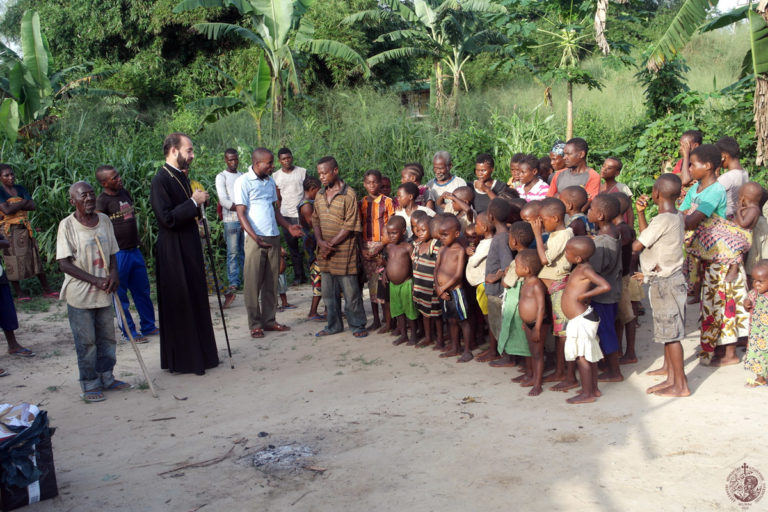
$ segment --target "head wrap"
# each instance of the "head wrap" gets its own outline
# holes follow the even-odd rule
[[[558,140],[553,146],[550,152],[553,154],[561,156],[565,155],[564,154],[564,150],[566,143]]]

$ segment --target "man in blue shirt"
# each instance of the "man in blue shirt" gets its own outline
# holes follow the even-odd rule
[[[234,188],[234,202],[240,224],[247,235],[245,242],[244,287],[245,302],[251,338],[264,338],[264,331],[289,331],[290,327],[277,323],[275,318],[277,299],[277,291],[280,261],[280,241],[278,224],[295,237],[301,236],[302,232],[300,225],[292,225],[281,216],[277,203],[278,199],[276,185],[271,175],[274,165],[274,155],[266,148],[258,148],[252,152],[252,163],[247,173],[237,179]]]

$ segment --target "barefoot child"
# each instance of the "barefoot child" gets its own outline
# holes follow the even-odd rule
[[[646,392],[664,396],[690,396],[684,369],[684,356],[681,341],[685,333],[685,316],[686,312],[685,295],[686,285],[682,270],[683,263],[684,217],[677,211],[675,204],[682,187],[682,182],[677,175],[667,173],[660,176],[655,182],[652,193],[652,199],[658,206],[658,214],[648,224],[645,212],[648,205],[648,196],[640,197],[636,203],[640,233],[637,240],[633,242],[633,253],[639,253],[641,273],[637,273],[632,277],[637,280],[644,280],[650,283],[649,296],[654,322],[654,341],[664,344],[664,361],[662,369],[647,372],[651,375],[666,375],[666,380],[649,388]]]
[[[416,335],[416,320],[419,316],[413,301],[413,286],[411,270],[411,255],[413,247],[405,238],[406,224],[404,219],[399,216],[393,216],[386,225],[388,240],[385,250],[386,269],[384,275],[389,286],[390,315],[396,320],[400,336],[392,344],[398,345],[408,340],[406,326],[406,320],[411,333],[409,345],[415,345],[417,340]]]
[[[615,327],[619,301],[621,293],[621,243],[619,231],[613,222],[619,214],[619,201],[610,194],[604,194],[595,195],[588,213],[588,220],[597,226],[598,232],[594,239],[595,251],[589,262],[593,269],[610,284],[611,289],[607,292],[593,297],[591,306],[600,319],[598,334],[601,349],[605,357],[607,371],[597,377],[602,382],[619,382],[623,380],[619,364],[619,345]]]
[[[502,300],[503,288],[501,282],[506,269],[512,261],[513,256],[508,244],[508,233],[506,220],[510,213],[511,207],[507,201],[500,198],[492,200],[486,213],[488,221],[493,227],[495,233],[491,242],[485,268],[485,291],[488,303],[488,324],[494,339],[499,340],[502,323]],[[492,366],[512,366],[509,356],[504,357],[502,353],[502,359],[491,362]]]
[[[308,256],[308,262],[309,274],[312,287],[312,300],[310,310],[307,316],[308,320],[319,321],[323,321],[326,319],[325,315],[320,315],[317,310],[322,296],[321,275],[317,261],[316,256],[317,243],[312,228],[312,215],[314,211],[314,201],[317,194],[321,187],[321,183],[317,178],[310,176],[305,179],[303,185],[304,191],[304,195],[302,200],[299,204],[298,210],[300,223],[304,232],[304,238],[303,242],[304,248]]]
[[[472,342],[470,321],[468,317],[469,305],[463,283],[466,260],[465,250],[457,240],[460,234],[461,227],[457,218],[451,216],[443,219],[439,225],[438,232],[442,247],[438,255],[435,267],[435,284],[436,294],[440,298],[443,315],[449,323],[451,344],[450,350],[440,355],[440,357],[451,357],[459,355],[459,328],[461,328],[464,341],[464,352],[456,362],[469,362],[473,357],[470,346]]]
[[[529,396],[538,396],[541,392],[544,367],[544,343],[546,338],[545,325],[547,321],[547,316],[546,299],[546,288],[541,280],[537,276],[542,267],[537,252],[531,249],[519,251],[515,259],[515,267],[517,275],[524,280],[519,289],[519,298],[517,312],[522,323],[530,355],[527,359],[529,369],[520,384],[524,387],[532,387]]]
[[[635,352],[636,316],[632,303],[632,293],[630,288],[632,259],[632,244],[636,238],[634,229],[624,221],[624,212],[632,209],[629,197],[620,191],[610,194],[620,202],[620,215],[613,220],[619,232],[621,243],[621,254],[622,272],[621,293],[618,306],[616,328],[619,350],[620,352],[624,332],[626,331],[626,350],[619,360],[619,364],[632,364],[637,362],[637,357]]]
[[[576,237],[569,240],[564,251],[568,262],[574,265],[562,296],[562,309],[568,321],[564,352],[566,361],[576,361],[582,386],[581,393],[566,400],[568,403],[575,404],[594,402],[601,394],[597,385],[598,381],[596,363],[603,357],[597,337],[599,319],[592,307],[588,305],[588,299],[610,291],[611,285],[591,268],[589,261],[595,250],[595,243],[589,237]]]
[[[390,217],[394,215],[394,205],[392,199],[384,195],[380,192],[382,176],[378,170],[369,170],[364,175],[364,186],[368,194],[361,200],[360,205],[362,228],[362,245],[361,250],[365,275],[368,281],[373,322],[366,330],[379,329],[381,324],[378,305],[382,302],[377,297],[377,288],[379,277],[379,269],[381,265],[380,255],[384,247],[382,240],[385,231],[385,227]],[[383,332],[389,331],[389,326],[385,324]],[[382,304],[382,316],[384,316],[384,305]]]
[[[480,239],[474,249],[471,245],[467,249],[468,260],[466,270],[466,280],[474,289],[480,311],[486,324],[488,324],[488,302],[485,290],[485,271],[487,258],[494,233],[493,228],[489,222],[487,212],[478,214],[475,225],[475,235]],[[489,327],[489,347],[478,355],[477,359],[480,363],[490,361],[496,353],[496,339]]]
[[[444,348],[442,330],[441,312],[439,301],[435,292],[435,265],[439,249],[437,242],[431,235],[430,224],[432,219],[425,215],[419,218],[414,215],[414,224],[413,229],[416,240],[412,254],[413,270],[413,299],[417,309],[422,316],[425,334],[425,339],[416,346],[420,348],[428,346],[434,342],[436,351]]]
[[[768,373],[768,322],[763,321],[768,315],[768,260],[763,259],[756,263],[752,271],[752,279],[753,287],[749,294],[749,298],[746,305],[750,313],[750,327],[747,354],[745,360],[745,369],[748,374],[746,387],[752,387],[765,386]]]
[[[543,267],[538,276],[547,287],[552,306],[553,334],[556,338],[555,356],[556,360],[556,368],[554,372],[544,378],[544,382],[561,381],[551,389],[558,391],[565,391],[578,385],[576,379],[573,365],[566,366],[564,353],[566,318],[561,306],[561,300],[567,282],[571,264],[566,258],[565,249],[567,242],[574,236],[571,228],[565,226],[564,220],[565,212],[565,206],[561,200],[554,198],[548,198],[542,201],[540,216],[533,219],[531,225],[536,242],[536,249]],[[544,230],[549,232],[549,239],[545,244],[541,235]]]

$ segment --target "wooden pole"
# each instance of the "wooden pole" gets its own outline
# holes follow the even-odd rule
[[[117,294],[113,291],[112,296],[131,345],[135,353],[143,373],[148,384],[153,397],[158,398],[158,396],[148,372],[139,349],[132,335],[128,326],[124,310]],[[109,261],[106,257],[97,235],[95,238],[98,249],[106,270],[109,274]]]

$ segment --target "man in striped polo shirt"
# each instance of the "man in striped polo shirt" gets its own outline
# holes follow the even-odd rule
[[[327,326],[315,336],[324,336],[341,332],[343,328],[341,313],[341,293],[343,293],[346,305],[345,312],[347,321],[355,337],[361,338],[368,335],[365,325],[366,319],[358,277],[358,247],[357,236],[361,230],[360,215],[355,191],[340,179],[338,165],[334,157],[326,156],[317,163],[318,175],[323,187],[316,196],[312,220],[313,228],[317,242],[317,259],[322,275],[322,295],[327,314]]]

